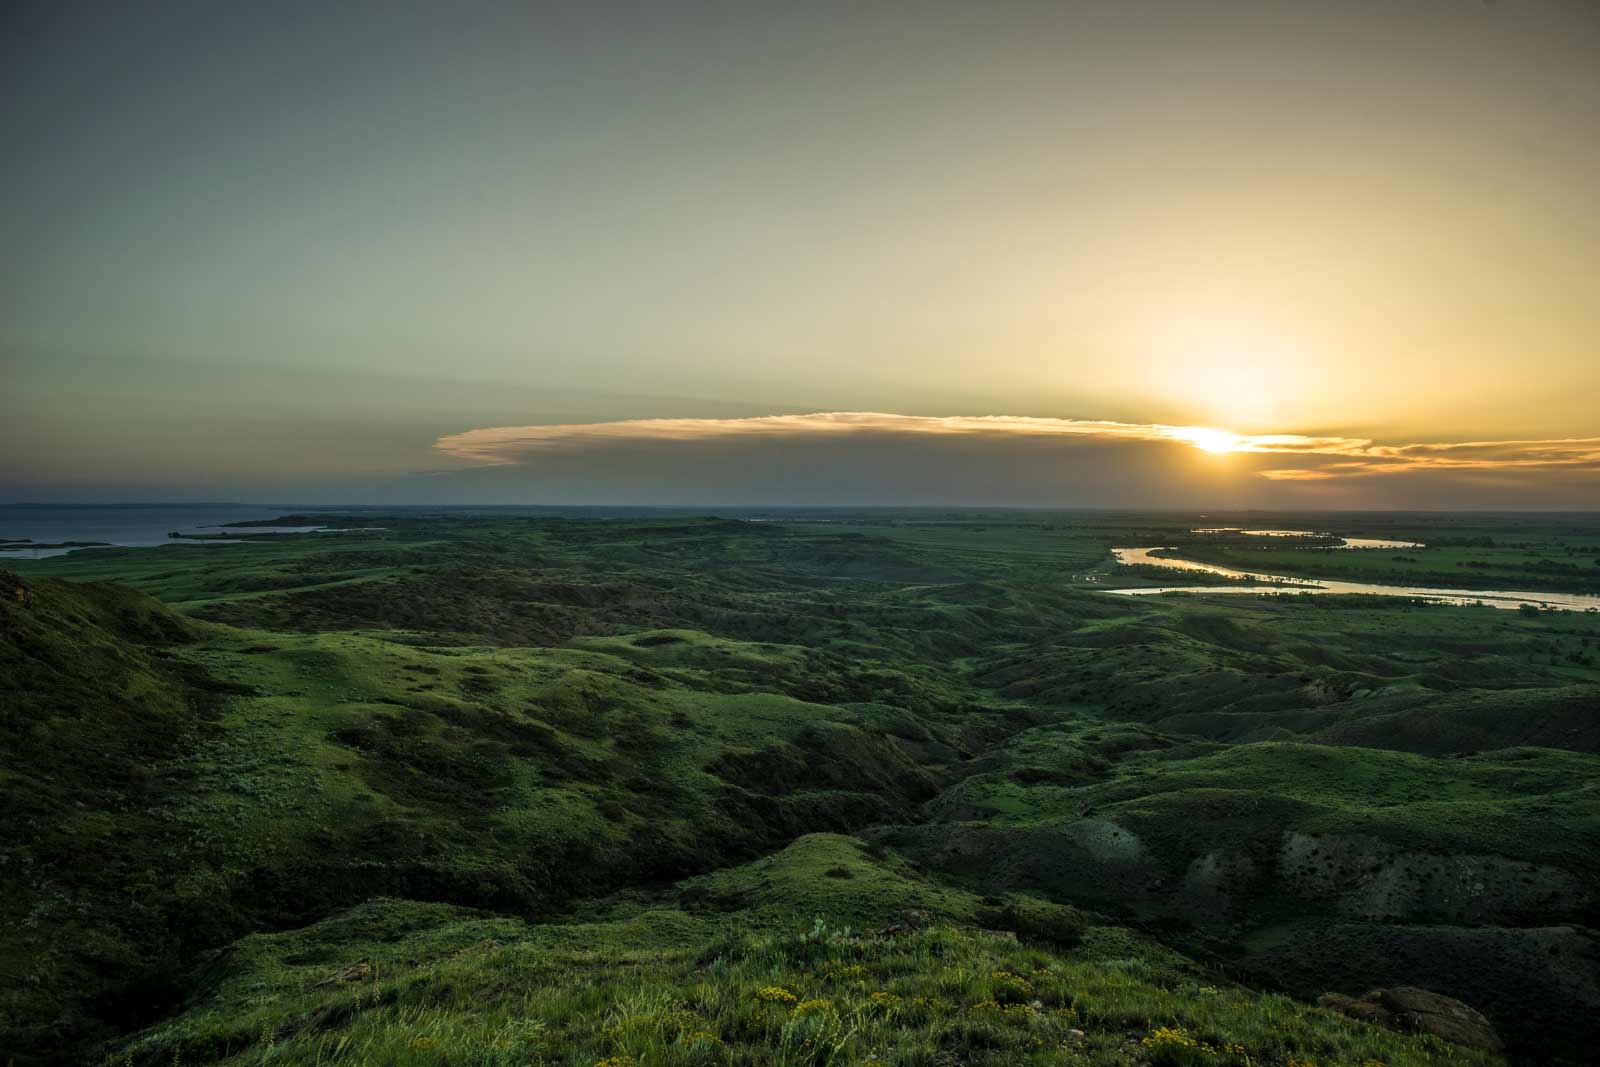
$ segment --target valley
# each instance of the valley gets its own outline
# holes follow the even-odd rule
[[[183,546],[95,549],[7,564],[0,586],[5,791],[0,838],[0,1045],[22,1064],[506,1063],[1164,1063],[1368,1065],[1586,1062],[1600,993],[1600,613],[1482,607],[1358,595],[1112,595],[1171,584],[1169,568],[1118,565],[1113,547],[1170,543],[1185,557],[1252,572],[1386,575],[1399,551],[1429,585],[1456,571],[1493,581],[1538,562],[1587,561],[1600,532],[1593,516],[1208,516],[1159,513],[878,510],[679,515],[400,510],[282,516],[282,530],[212,551]],[[1415,985],[1483,1012],[1504,1052],[1383,1028],[1315,1004],[1319,996]],[[1325,529],[1428,546],[1331,552],[1191,533],[1238,518],[1242,528]],[[1582,594],[1566,570],[1531,567],[1523,587]]]

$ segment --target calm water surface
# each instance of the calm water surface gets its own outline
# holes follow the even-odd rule
[[[1143,564],[1204,573],[1265,584],[1234,586],[1171,586],[1107,590],[1122,595],[1150,595],[1170,592],[1220,594],[1279,592],[1323,594],[1361,594],[1418,598],[1459,605],[1482,604],[1498,608],[1515,609],[1524,604],[1578,611],[1600,611],[1600,597],[1582,594],[1490,590],[1467,590],[1295,578],[1242,571],[1183,559],[1151,556],[1158,547],[1112,549],[1118,563],[1130,565]]]
[[[1426,546],[1420,542],[1383,539],[1339,537],[1340,545],[1318,546],[1319,549],[1386,549],[1421,548]],[[1307,530],[1288,530],[1266,529],[1251,530],[1236,528],[1197,528],[1189,532],[1197,534],[1211,534],[1234,533],[1250,536],[1271,537],[1326,537],[1334,535]]]
[[[200,545],[227,544],[222,541],[180,541],[167,538],[171,530],[188,534],[217,533],[216,526],[244,522],[263,522],[285,514],[288,509],[234,504],[153,504],[102,506],[70,505],[0,505],[0,541],[30,541],[44,545],[65,542],[100,542],[120,546],[149,546],[173,544]],[[11,546],[0,549],[0,558],[45,558],[77,550],[65,548],[48,549]],[[307,532],[318,527],[273,527],[253,532]],[[247,528],[227,531],[243,535],[253,531]]]

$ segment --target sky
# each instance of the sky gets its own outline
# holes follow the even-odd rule
[[[1600,507],[1600,5],[1588,0],[1133,0],[966,3],[146,3],[7,2],[0,18],[0,500],[224,499],[276,503],[569,503],[1291,507]]]

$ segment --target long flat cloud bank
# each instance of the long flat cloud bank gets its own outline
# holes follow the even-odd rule
[[[1109,440],[1196,442],[1216,432],[1201,428],[1011,416],[911,416],[866,412],[834,412],[725,419],[680,418],[632,420],[594,423],[485,428],[439,438],[434,447],[445,454],[487,465],[516,464],[542,452],[606,441],[690,442],[734,438],[783,438],[808,439],[874,435],[969,436],[1095,437]]]
[[[1239,435],[1209,427],[1009,416],[916,416],[865,411],[736,418],[678,418],[491,427],[441,436],[432,447],[450,465],[382,487],[381,498],[399,502],[822,506],[920,505],[1337,508],[1600,507],[1600,438],[1449,443],[1385,442],[1344,435],[1283,434]]]
[[[1502,474],[1560,472],[1570,475],[1600,474],[1600,438],[1385,444],[1362,438],[1292,434],[1240,435],[1203,427],[1011,416],[914,416],[868,412],[832,412],[730,419],[680,418],[482,428],[442,437],[432,446],[438,452],[481,468],[534,465],[559,453],[572,453],[625,444],[682,445],[716,443],[765,443],[900,439],[905,441],[966,438],[982,441],[1099,442],[1179,446],[1213,453],[1238,453],[1261,459],[1250,465],[1253,474],[1272,481],[1320,481],[1376,475],[1439,472]]]

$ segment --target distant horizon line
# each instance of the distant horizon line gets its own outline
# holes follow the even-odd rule
[[[455,503],[255,503],[243,501],[63,501],[19,501],[0,503],[0,508],[31,509],[107,509],[210,508],[241,507],[257,509],[327,513],[348,509],[367,511],[398,510],[501,510],[532,509],[591,510],[626,509],[657,511],[731,510],[736,511],[995,511],[1034,512],[1086,511],[1188,514],[1420,514],[1587,513],[1600,512],[1600,505],[1533,505],[1406,507],[1233,507],[1212,505],[1187,507],[1098,504],[974,504],[933,503],[901,504],[644,503]]]

